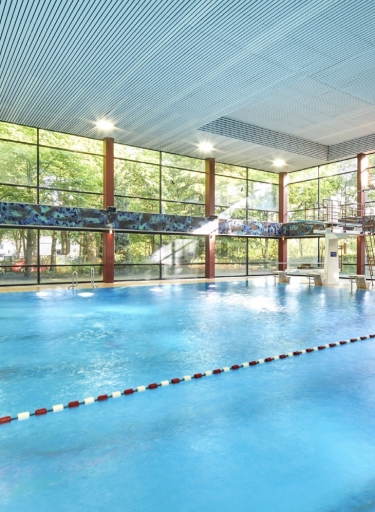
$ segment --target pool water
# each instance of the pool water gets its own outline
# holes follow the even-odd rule
[[[79,510],[174,511],[209,510],[316,512],[375,511],[375,340],[368,340],[140,393],[0,426],[0,502],[3,510]],[[0,416],[22,412],[97,395],[231,365],[375,332],[374,297],[372,291],[313,287],[296,284],[274,286],[272,279],[260,278],[247,281],[153,286],[69,291],[0,294],[0,331],[1,369]]]

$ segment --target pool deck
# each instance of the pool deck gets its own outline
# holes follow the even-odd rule
[[[136,281],[124,281],[112,283],[105,283],[99,282],[95,283],[97,288],[105,288],[137,286],[153,286],[158,285],[181,284],[200,283],[205,282],[212,283],[219,282],[242,281],[257,279],[263,279],[271,282],[275,279],[273,275],[264,275],[262,276],[248,276],[218,277],[211,279],[200,278],[196,279],[178,279],[158,280]],[[0,293],[23,292],[63,289],[67,289],[72,283],[61,283],[57,284],[28,285],[24,286],[6,286],[0,287]],[[296,283],[309,286],[309,281],[306,276],[293,276],[292,283]],[[340,279],[339,285],[334,285],[334,287],[339,287],[350,288],[351,286],[349,279]],[[78,283],[78,289],[88,289],[92,288],[91,284],[88,282],[86,283]],[[353,290],[355,290],[355,286],[353,286]]]

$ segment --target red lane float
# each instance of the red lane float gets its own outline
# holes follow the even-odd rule
[[[304,353],[310,353],[319,350],[323,350],[328,347],[332,348],[341,345],[371,338],[375,338],[375,334],[371,334],[367,336],[361,336],[357,338],[353,338],[335,343],[331,343],[312,348],[308,348],[302,351],[297,350],[293,352],[263,359],[255,360],[240,365],[235,364],[230,367],[217,368],[212,371],[207,371],[203,374],[198,372],[192,376],[185,376],[181,378],[174,378],[170,380],[161,381],[161,383],[152,383],[147,386],[139,386],[135,389],[130,388],[126,389],[122,392],[116,391],[109,395],[105,394],[99,395],[96,399],[92,397],[86,398],[81,403],[77,400],[69,402],[66,406],[62,404],[52,406],[50,409],[42,408],[35,410],[35,413],[24,412],[20,413],[15,417],[8,416],[0,417],[0,425],[10,423],[15,420],[23,420],[27,419],[31,416],[40,416],[45,415],[50,412],[59,412],[65,409],[70,409],[78,407],[83,404],[87,405],[92,403],[106,401],[110,397],[115,398],[134,394],[136,391],[141,392],[147,389],[155,389],[161,386],[167,386],[170,384],[177,384],[183,381],[190,381],[192,378],[197,379],[213,374],[217,375],[230,370],[236,370],[250,366],[254,366],[266,362],[270,362],[279,359],[284,359],[291,356],[298,356]]]
[[[40,408],[42,409],[38,409],[35,411],[35,415],[37,416],[47,414],[47,412],[48,412],[46,408]]]

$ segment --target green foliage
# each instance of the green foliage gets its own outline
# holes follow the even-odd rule
[[[56,132],[39,129],[39,141],[40,145],[65,149],[73,151],[103,155],[103,142],[98,140]]]
[[[37,144],[37,129],[35,128],[29,127],[13,124],[2,122],[0,122],[0,138],[6,139],[14,141],[25,142],[33,144]]]

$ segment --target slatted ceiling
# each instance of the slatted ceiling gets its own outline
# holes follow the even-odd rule
[[[218,154],[225,150],[226,162],[272,170],[272,157],[283,154],[291,170],[322,163],[322,149],[346,141],[345,137],[372,134],[371,119],[375,105],[375,31],[371,25],[375,12],[374,1],[324,0],[302,3],[298,0],[257,1],[191,0],[86,0],[61,2],[17,0],[1,0],[0,6],[0,119],[80,135],[103,137],[93,127],[93,122],[109,112],[117,124],[114,135],[119,142],[195,156],[201,156],[195,147],[204,133],[198,129],[222,118],[229,118],[279,134],[262,138],[262,144],[239,140],[237,132],[226,127],[226,135],[210,134]],[[302,144],[290,144],[293,137],[307,141]],[[337,149],[336,153],[354,146],[346,144]],[[314,158],[310,157],[312,148],[318,148]],[[290,153],[291,148],[305,155]]]

